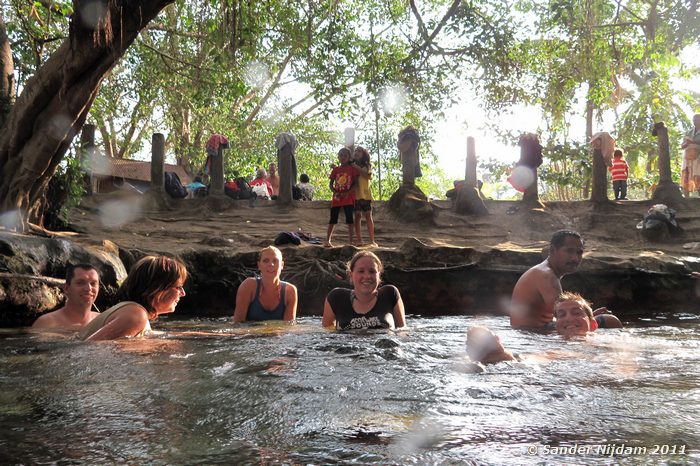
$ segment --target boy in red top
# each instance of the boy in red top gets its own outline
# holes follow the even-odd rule
[[[617,148],[614,152],[614,158],[611,166],[607,169],[612,173],[613,188],[615,196],[615,200],[627,200],[626,196],[627,190],[627,182],[629,171],[628,163],[623,158],[623,151]]]
[[[346,148],[342,148],[338,153],[339,161],[341,165],[333,168],[329,176],[330,180],[329,188],[333,193],[331,205],[331,213],[327,233],[327,238],[324,247],[332,247],[331,239],[335,226],[338,221],[339,212],[341,207],[344,209],[346,223],[348,226],[349,244],[353,243],[353,214],[355,199],[355,193],[354,186],[360,173],[354,166],[350,164],[351,156],[350,150]]]

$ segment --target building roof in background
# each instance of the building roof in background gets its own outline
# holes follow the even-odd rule
[[[95,155],[91,160],[88,170],[92,175],[105,176],[110,176],[134,180],[150,182],[151,178],[151,162],[125,159],[113,158]],[[177,173],[183,185],[189,184],[192,180],[183,167],[166,163],[163,170]]]

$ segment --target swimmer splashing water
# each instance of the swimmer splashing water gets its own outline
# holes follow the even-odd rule
[[[556,299],[554,303],[554,315],[556,319],[556,332],[566,338],[585,336],[600,327],[594,316],[591,306],[581,295],[571,292],[562,292]],[[518,359],[512,353],[506,350],[501,343],[499,337],[486,327],[474,326],[468,330],[467,339],[467,354],[472,361],[487,364]],[[605,317],[613,318],[619,323],[618,327],[623,326],[615,316],[609,315]]]

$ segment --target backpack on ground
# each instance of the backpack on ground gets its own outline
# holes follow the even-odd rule
[[[224,190],[226,195],[233,199],[249,199],[255,196],[251,187],[245,178],[239,177],[233,181],[225,183]]]
[[[164,172],[164,187],[166,192],[172,197],[178,199],[184,198],[188,195],[188,191],[183,185],[177,173],[173,172]]]
[[[255,196],[252,188],[248,182],[244,177],[236,177],[235,181],[239,189],[239,199],[249,199]]]

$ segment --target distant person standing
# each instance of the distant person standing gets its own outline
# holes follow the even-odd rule
[[[314,186],[310,184],[310,180],[307,174],[304,173],[300,175],[300,183],[297,184],[301,194],[301,200],[311,201],[313,200],[314,190],[315,190]]]
[[[694,127],[685,134],[681,147],[684,151],[684,156],[682,166],[681,186],[684,194],[687,198],[693,190],[697,190],[699,197],[700,195],[700,114],[694,114],[693,119]]]
[[[359,173],[356,186],[356,197],[354,207],[354,219],[357,244],[362,245],[361,225],[363,215],[367,226],[370,246],[377,246],[374,236],[374,224],[372,216],[372,196],[370,184],[372,175],[369,151],[359,145],[354,151],[353,162]]]
[[[627,200],[626,196],[627,192],[627,181],[629,173],[629,168],[627,163],[623,157],[623,151],[620,149],[614,149],[612,164],[608,169],[611,173],[612,177],[615,200]]]
[[[353,214],[355,198],[355,194],[354,187],[356,183],[359,172],[350,162],[352,154],[348,148],[343,147],[338,153],[338,157],[340,165],[333,168],[329,176],[330,180],[329,187],[333,194],[331,205],[331,209],[326,241],[324,247],[332,247],[331,241],[333,232],[338,221],[339,213],[341,208],[344,210],[346,223],[348,226],[348,236],[349,244],[353,243]]]

